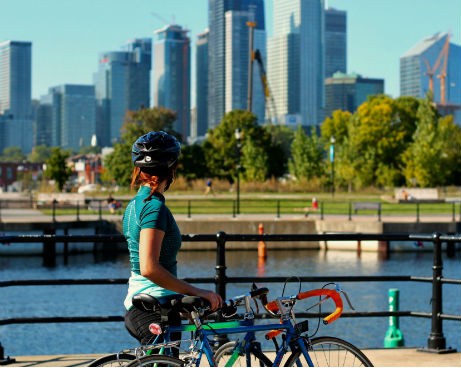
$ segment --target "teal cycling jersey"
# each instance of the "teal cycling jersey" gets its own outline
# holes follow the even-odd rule
[[[131,276],[130,274],[128,292],[124,304],[126,309],[130,309],[132,305],[131,299],[133,295],[141,292],[149,294],[155,297],[159,297],[175,293],[175,292],[165,289],[146,278],[140,274],[139,253],[139,245],[140,233],[142,229],[158,229],[165,233],[160,251],[159,262],[165,269],[175,276],[177,276],[177,254],[181,246],[181,234],[174,218],[171,212],[165,204],[165,199],[163,195],[159,193],[155,193],[150,200],[144,201],[150,194],[150,187],[142,186],[135,197],[130,201],[126,208],[123,218],[123,232],[127,241],[130,258]]]

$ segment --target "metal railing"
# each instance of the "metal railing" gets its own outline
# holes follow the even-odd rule
[[[275,234],[227,234],[223,231],[216,234],[182,235],[182,241],[187,242],[216,242],[216,264],[214,277],[202,278],[186,278],[185,280],[192,283],[205,283],[214,284],[216,290],[225,300],[227,284],[236,283],[251,283],[257,281],[268,283],[276,283],[285,282],[289,276],[269,277],[228,277],[226,273],[226,242],[286,242],[309,241],[340,241],[355,240],[359,243],[365,240],[375,240],[383,242],[396,241],[430,241],[433,245],[433,256],[432,275],[427,277],[417,277],[408,275],[378,276],[299,276],[300,282],[365,282],[398,281],[432,283],[431,295],[432,307],[431,313],[412,311],[384,311],[350,312],[343,313],[342,317],[380,317],[399,316],[425,318],[431,319],[431,327],[426,350],[433,352],[449,352],[455,350],[446,348],[446,339],[444,335],[442,321],[447,320],[461,321],[461,315],[451,315],[443,313],[442,285],[447,284],[461,285],[461,280],[443,278],[442,243],[447,243],[447,253],[454,251],[454,244],[461,241],[461,234],[358,234],[354,233],[344,234],[306,234],[302,235],[288,234],[279,235]],[[73,242],[115,242],[124,240],[122,235],[96,235],[92,236],[66,235],[23,235],[17,236],[0,237],[0,242],[42,243]],[[106,322],[123,321],[123,316],[76,316],[72,317],[14,317],[0,320],[0,325],[36,323],[84,322]],[[71,285],[126,284],[127,279],[63,279],[59,280],[18,280],[0,281],[0,289],[4,287],[12,287],[50,285]],[[0,349],[0,361],[5,360],[3,356],[3,349]],[[319,315],[314,313],[305,314],[308,318]]]
[[[357,216],[375,216],[380,222],[383,217],[392,215],[413,217],[417,223],[425,216],[442,216],[455,222],[457,218],[461,221],[461,201],[446,202],[442,201],[431,202],[414,200],[403,203],[389,203],[385,202],[356,200],[344,201],[319,201],[317,210],[312,208],[310,198],[288,199],[254,199],[244,198],[240,199],[239,215],[236,210],[237,205],[234,199],[224,198],[184,199],[168,198],[168,204],[174,213],[185,215],[189,218],[203,214],[212,215],[226,215],[234,217],[243,214],[265,214],[274,215],[275,219],[287,215],[300,215],[317,216],[322,220],[331,215],[344,215],[350,220]],[[99,220],[114,214],[109,211],[106,199],[93,198],[80,203],[62,203],[55,201],[44,203],[32,200],[16,201],[0,201],[0,221],[2,221],[2,210],[8,208],[35,208],[51,216],[53,222],[63,214],[75,216],[75,221],[80,221],[82,215],[96,215]],[[123,207],[115,213],[121,214],[128,201],[117,199]]]

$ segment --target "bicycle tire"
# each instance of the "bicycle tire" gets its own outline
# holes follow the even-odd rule
[[[352,344],[344,340],[334,337],[325,336],[311,339],[311,345],[309,348],[309,355],[314,365],[324,367],[331,366],[338,367],[340,366],[347,367],[361,366],[370,367],[374,366],[371,362],[361,350]],[[293,366],[301,364],[303,367],[308,365],[300,350],[293,352],[286,361],[285,366]]]
[[[234,341],[231,341],[224,344],[217,349],[214,355],[216,366],[226,366],[230,358],[234,351],[235,347],[238,342]],[[252,353],[250,354],[251,361],[249,366],[257,367],[272,366],[272,362],[263,360],[259,358]],[[247,367],[248,365],[246,359],[245,353],[240,353],[238,357],[234,363],[230,366],[243,367]]]
[[[130,367],[181,367],[186,365],[187,363],[186,361],[170,356],[158,354],[148,355],[136,359],[130,362],[127,366]]]
[[[125,353],[121,353],[119,354],[112,354],[106,355],[91,362],[87,367],[117,367],[126,366],[132,361],[136,359],[136,355]]]

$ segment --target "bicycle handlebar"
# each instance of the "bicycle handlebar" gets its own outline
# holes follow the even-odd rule
[[[343,309],[343,304],[342,299],[340,295],[336,290],[326,289],[314,289],[299,293],[295,297],[291,298],[297,300],[302,300],[310,297],[319,296],[326,296],[326,298],[331,298],[334,302],[336,307],[335,311],[330,314],[323,319],[323,323],[328,324],[333,322],[341,316]],[[267,311],[271,314],[276,314],[279,310],[276,299],[268,303],[264,306]]]

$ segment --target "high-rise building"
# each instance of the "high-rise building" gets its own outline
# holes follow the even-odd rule
[[[225,53],[226,57],[225,68],[225,111],[226,113],[236,109],[245,110],[250,109],[248,96],[249,68],[250,55],[249,50],[249,42],[250,28],[247,23],[254,20],[254,13],[250,11],[229,11],[225,13],[226,25],[226,48]],[[259,65],[254,61],[251,66],[252,70],[252,83],[251,110],[257,117],[259,123],[263,124],[265,120],[265,101],[264,92],[258,69]],[[266,42],[265,31],[254,27],[251,31],[253,34],[253,50],[258,50],[262,56],[263,62],[264,63],[266,51]]]
[[[153,67],[153,105],[156,107],[165,107],[173,110],[176,114],[176,120],[173,126],[174,130],[180,133],[185,141],[190,136],[190,109],[191,105],[190,101],[191,63],[190,40],[186,33],[190,32],[178,25],[169,25],[159,30],[155,31],[155,37],[153,43],[154,50]]]
[[[334,73],[338,72],[347,73],[347,12],[328,7],[325,11],[325,75],[327,78],[333,76]]]
[[[32,46],[31,42],[17,41],[9,41],[0,42],[0,112],[2,123],[0,127],[0,151],[7,147],[13,146],[20,147],[25,154],[31,152],[33,139],[32,128],[33,118],[32,113],[31,86],[32,74],[31,60],[32,56]]]
[[[135,111],[150,106],[150,76],[152,52],[152,42],[151,38],[129,40],[123,51],[115,51],[103,53],[100,58],[98,71],[94,74],[94,80],[97,105],[97,137],[98,147],[110,146],[120,139],[120,130],[128,110]]]
[[[195,136],[203,136],[207,133],[208,127],[208,71],[209,67],[208,60],[208,55],[209,43],[208,41],[209,31],[207,30],[197,35],[196,48],[196,89],[195,93],[196,99],[196,129]]]
[[[254,13],[254,20],[256,24],[256,29],[265,30],[264,7],[264,0],[209,0],[209,76],[208,89],[209,87],[208,120],[209,128],[213,128],[217,126],[223,118],[225,111],[225,99],[226,87],[225,80],[226,72],[225,68],[226,60],[226,48],[225,15],[226,11],[248,11]]]
[[[447,33],[438,33],[434,35],[426,38],[407,51],[400,59],[400,92],[402,96],[412,96],[420,98],[424,98],[428,91],[432,90],[434,102],[438,105],[439,111],[443,114],[454,114],[456,122],[461,125],[461,46],[449,42],[450,39]]]
[[[91,146],[92,138],[96,133],[96,110],[95,87],[92,85],[73,85],[67,84],[50,88],[49,93],[41,98],[41,106],[38,110],[37,119],[37,124],[51,126],[51,138],[49,142],[53,146],[58,146],[78,152],[81,147]]]
[[[323,119],[324,89],[324,0],[276,0],[274,4],[274,37],[269,41],[268,50],[268,77],[278,114],[278,123],[288,124],[292,121],[306,126],[320,124]]]
[[[32,46],[31,42],[13,41],[5,41],[0,43],[0,114],[4,114],[16,119],[31,119],[31,86],[32,75],[31,60]]]
[[[325,108],[326,116],[331,116],[335,110],[340,110],[347,111],[354,113],[361,104],[366,101],[369,95],[384,94],[384,79],[378,79],[364,78],[357,74],[348,74],[337,72],[332,77],[325,79]]]

